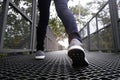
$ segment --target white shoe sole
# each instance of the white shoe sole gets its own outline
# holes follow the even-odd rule
[[[84,49],[80,46],[75,46],[77,45],[70,47],[68,50],[68,56],[72,59],[73,63],[72,65],[75,66],[88,66],[88,62],[86,58],[85,57],[85,53]]]
[[[35,56],[35,59],[44,59],[46,57],[44,56]]]
[[[85,53],[84,49],[80,46],[74,45],[76,46],[72,46],[67,50],[69,51],[74,49],[78,49],[84,52]]]

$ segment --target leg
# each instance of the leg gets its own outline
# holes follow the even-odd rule
[[[69,44],[70,42],[73,38],[77,38],[80,42],[81,41],[78,31],[76,22],[74,17],[70,10],[69,10],[67,5],[68,1],[69,0],[54,0],[56,8],[56,10],[58,14],[58,15],[62,21],[64,26],[65,26],[65,29],[68,35],[69,40]]]
[[[68,35],[69,41],[69,45],[70,43],[68,50],[68,56],[72,59],[73,63],[73,66],[87,66],[88,64],[88,63],[85,58],[85,54],[84,50],[81,46],[81,40],[78,32],[77,25],[75,19],[73,15],[68,8],[67,4],[68,0],[54,0],[55,2],[56,10],[58,14],[58,15],[62,21],[64,26],[65,26],[66,31]]]
[[[50,4],[51,0],[38,0],[38,6],[40,13],[40,15],[37,29],[37,51],[40,50],[42,50],[43,52],[44,48],[44,41],[46,33],[46,31],[49,19],[49,12]]]
[[[38,0],[38,6],[40,13],[40,15],[37,29],[37,48],[36,46],[37,50],[35,58],[36,59],[40,60],[38,59],[44,59],[45,57],[45,53],[43,52],[44,50],[44,41],[46,33],[48,23],[49,19],[49,12],[50,4],[51,0]]]

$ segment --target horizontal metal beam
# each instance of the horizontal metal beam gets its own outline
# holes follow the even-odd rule
[[[97,34],[96,33],[101,31],[102,30],[107,28],[111,26],[111,23],[109,23],[109,24],[105,26],[97,31],[90,34],[91,35]],[[86,37],[82,38],[84,39],[88,37],[87,35]],[[81,30],[82,31],[84,28]]]
[[[0,49],[0,53],[11,53],[24,52],[29,52],[33,50],[30,49],[2,49],[1,51]]]

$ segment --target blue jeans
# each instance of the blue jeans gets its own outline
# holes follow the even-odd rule
[[[76,38],[81,41],[81,39],[79,35],[76,22],[74,17],[70,10],[69,10],[67,5],[68,1],[69,0],[54,0],[55,5],[57,13],[63,24],[65,28],[67,35],[68,33],[69,44],[70,42],[73,38]],[[38,0],[38,6],[40,13],[40,15],[39,19],[40,19],[38,24],[37,31],[37,50],[44,50],[43,44],[44,46],[44,41],[46,33],[47,25],[48,27],[49,16],[49,12],[51,0]]]

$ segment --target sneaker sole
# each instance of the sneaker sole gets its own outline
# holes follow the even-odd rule
[[[45,56],[35,56],[35,59],[40,59],[41,60],[45,58]]]
[[[73,63],[72,66],[76,67],[75,66],[77,67],[78,66],[84,67],[82,66],[88,66],[88,63],[85,58],[85,54],[84,51],[79,48],[75,48],[77,47],[69,49],[68,54],[68,56],[72,59]]]

